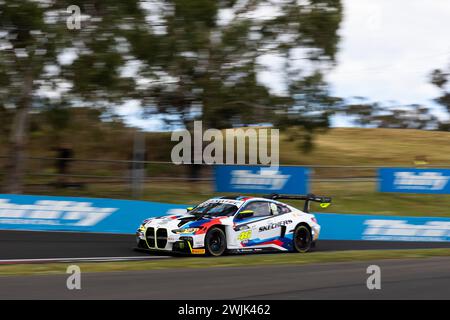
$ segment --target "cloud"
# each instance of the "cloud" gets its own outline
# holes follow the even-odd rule
[[[429,84],[429,73],[436,68],[445,68],[450,62],[450,43],[448,33],[450,29],[450,1],[444,0],[429,1],[423,0],[344,0],[344,20],[340,33],[342,37],[338,57],[338,66],[326,77],[331,83],[335,94],[342,97],[363,96],[372,101],[396,101],[403,104],[419,103],[430,106],[435,104],[431,101],[439,95],[439,91],[433,86]]]

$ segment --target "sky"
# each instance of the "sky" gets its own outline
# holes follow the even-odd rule
[[[450,0],[343,0],[344,6],[344,19],[340,31],[341,39],[337,59],[337,67],[329,74],[327,78],[335,95],[346,98],[357,96],[366,97],[371,101],[388,102],[393,101],[403,104],[419,103],[434,108],[436,114],[445,119],[447,118],[442,108],[432,101],[440,95],[439,89],[429,83],[429,75],[432,70],[438,68],[445,68],[450,66]],[[347,126],[351,124],[342,117],[336,121],[335,126]]]

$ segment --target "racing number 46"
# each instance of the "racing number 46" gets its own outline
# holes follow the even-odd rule
[[[247,240],[251,238],[252,231],[250,230],[246,230],[248,231],[244,231],[239,234],[238,240],[241,241]]]

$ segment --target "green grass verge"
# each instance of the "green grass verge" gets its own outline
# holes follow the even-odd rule
[[[208,257],[179,258],[175,259],[160,259],[148,261],[115,262],[85,263],[67,263],[33,264],[0,265],[0,276],[23,275],[56,274],[65,273],[68,265],[77,264],[83,272],[107,272],[130,271],[163,269],[174,268],[200,268],[223,267],[242,267],[268,265],[302,265],[306,264],[340,262],[359,261],[390,259],[414,259],[434,257],[450,256],[450,249],[425,249],[403,250],[371,250],[349,251],[323,252],[314,252],[306,254],[260,254],[237,256],[229,256],[216,258]]]

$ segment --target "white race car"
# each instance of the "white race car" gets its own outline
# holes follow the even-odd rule
[[[144,220],[136,233],[137,247],[144,250],[194,254],[204,254],[214,256],[220,256],[226,252],[235,253],[262,251],[286,251],[308,252],[318,239],[320,232],[320,227],[314,215],[309,213],[310,201],[319,202],[323,208],[331,204],[331,198],[318,196],[311,194],[304,196],[287,196],[274,194],[263,198],[243,196],[228,196],[210,199],[192,208],[187,208],[186,214],[161,216]],[[276,200],[282,199],[305,200],[303,211]]]

